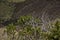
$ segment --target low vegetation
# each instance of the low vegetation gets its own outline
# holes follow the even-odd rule
[[[20,16],[14,23],[13,21],[10,23],[6,25],[4,25],[3,29],[1,26],[0,31],[0,40],[60,40],[60,19],[58,19],[52,22],[48,23],[47,24],[46,26],[44,25],[41,19],[30,15],[22,15],[24,16]],[[12,18],[15,8],[15,6],[11,3],[18,3],[26,0],[0,0],[0,26],[4,23],[5,24],[7,24],[3,22],[6,22],[7,20],[7,22],[12,19],[15,20]],[[42,26],[43,24],[44,26],[44,27]],[[49,25],[49,29],[48,27]],[[41,28],[43,27],[43,29]],[[46,29],[47,27],[47,31]],[[17,13],[16,12],[16,14],[17,14]],[[45,29],[44,30],[44,28],[45,28]],[[46,31],[45,32],[45,30],[46,30]]]
[[[4,31],[4,35],[7,35],[6,39],[7,37],[7,40],[60,40],[60,21],[58,20],[57,20],[52,23],[51,24],[51,29],[50,27],[48,31],[44,31],[41,29],[42,25],[42,23],[40,19],[38,18],[34,18],[33,16],[29,16],[28,15],[24,16],[21,16],[17,21],[15,26],[13,23],[12,23],[6,26],[6,29]]]

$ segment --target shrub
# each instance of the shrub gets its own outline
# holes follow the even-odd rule
[[[46,35],[48,40],[60,40],[60,21],[58,20],[57,20],[52,24],[52,28],[50,28],[50,31],[46,32],[48,34]]]

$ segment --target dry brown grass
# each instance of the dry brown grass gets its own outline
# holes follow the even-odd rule
[[[5,28],[0,28],[0,40],[7,40],[7,36],[4,32]]]

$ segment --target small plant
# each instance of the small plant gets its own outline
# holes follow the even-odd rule
[[[8,38],[10,38],[10,40],[14,40],[15,38],[16,28],[17,27],[12,24],[9,24],[6,28],[6,30]]]
[[[41,25],[40,24],[41,22],[39,18],[34,18],[33,16],[27,15],[25,16],[21,16],[18,20],[18,26],[19,24],[22,28],[20,32],[19,33],[20,36],[18,37],[24,36],[21,38],[28,40],[36,40],[40,38],[41,33],[39,32],[42,32],[40,28]],[[21,33],[21,31],[22,31],[22,32]],[[21,34],[22,34],[22,35],[21,36]]]
[[[40,26],[41,24],[41,20],[38,18],[36,18],[30,15],[25,15],[27,16],[22,16],[18,19],[17,23],[19,24],[17,25],[24,26],[30,25],[33,26]]]
[[[48,40],[60,40],[60,21],[58,20],[53,23],[52,28],[50,29],[50,31],[47,32],[47,31],[45,35],[47,36],[47,38]],[[46,35],[47,34],[47,35]]]

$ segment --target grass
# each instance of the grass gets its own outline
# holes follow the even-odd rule
[[[26,0],[8,0],[6,1],[12,2],[16,2],[16,3],[20,2],[24,2]]]
[[[4,32],[5,28],[0,28],[0,40],[7,40],[7,36]]]

